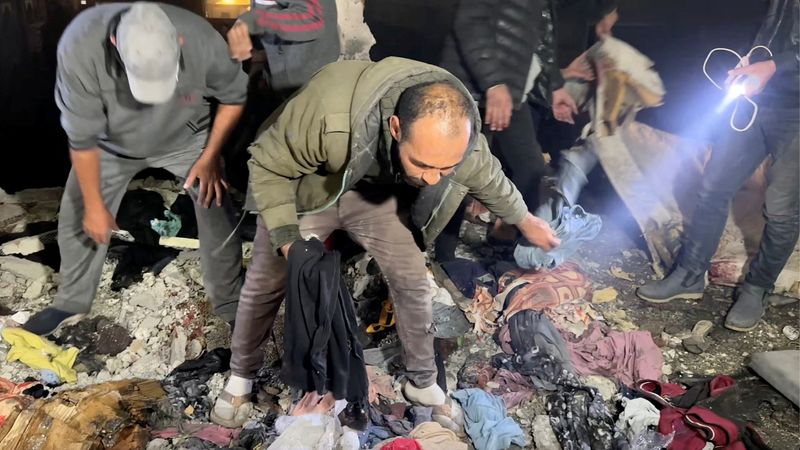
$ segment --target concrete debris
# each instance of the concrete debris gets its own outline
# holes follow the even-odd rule
[[[55,222],[63,189],[59,188],[47,188],[45,189],[33,189],[20,191],[12,195],[6,193],[0,188],[0,234],[7,233],[20,233],[24,232],[28,224],[39,222]]]
[[[610,274],[616,278],[627,281],[631,282],[635,282],[633,275],[629,273],[624,271],[619,267],[613,266],[609,271]]]
[[[553,430],[551,425],[549,416],[545,415],[538,415],[533,419],[532,434],[536,449],[547,450],[561,450],[561,447]]]
[[[29,300],[35,299],[41,296],[43,292],[45,283],[42,279],[37,279],[31,283],[23,294],[23,298]]]
[[[595,387],[601,394],[606,401],[611,400],[618,391],[617,383],[609,378],[597,375],[592,375],[582,379],[587,386]]]
[[[18,205],[14,204],[4,204],[0,203],[0,234],[7,234],[20,233],[24,231],[26,227],[26,213],[25,209]]]
[[[0,270],[10,272],[17,276],[31,281],[40,280],[45,281],[53,272],[53,270],[42,264],[13,256],[0,256]]]
[[[203,345],[198,339],[192,339],[188,344],[186,352],[186,359],[195,359],[199,357],[203,350]]]
[[[693,328],[690,336],[683,339],[682,342],[684,349],[689,352],[695,354],[701,354],[707,350],[709,346],[709,342],[705,338],[713,328],[713,323],[707,320],[701,320],[696,323]]]
[[[160,302],[151,294],[146,292],[142,292],[137,295],[131,299],[130,304],[134,306],[143,307],[153,311],[156,311],[160,309]]]
[[[336,0],[337,14],[340,42],[340,55],[342,59],[349,60],[370,60],[369,51],[376,41],[369,27],[364,19],[364,2],[361,0]]]
[[[788,325],[783,328],[782,332],[783,332],[784,336],[791,341],[794,341],[800,338],[800,331],[795,327]]]
[[[613,301],[617,299],[618,293],[616,289],[612,287],[608,287],[600,290],[595,290],[592,295],[592,303],[598,304],[599,303],[605,303]]]
[[[175,237],[163,237],[163,236],[159,238],[159,245],[172,248],[188,250],[195,250],[200,248],[200,244],[198,239]]]
[[[184,331],[180,328],[176,328],[173,332],[172,340],[170,348],[170,361],[169,359],[170,366],[176,366],[184,362],[186,358],[187,337]]]
[[[0,254],[5,255],[21,255],[26,256],[44,250],[46,241],[55,239],[56,232],[54,231],[36,236],[28,236],[19,238],[5,243],[0,246]]]

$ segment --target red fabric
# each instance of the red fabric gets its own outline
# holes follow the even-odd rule
[[[384,450],[423,450],[422,448],[416,440],[408,438],[400,438],[393,441],[389,444],[381,448]]]
[[[734,386],[737,382],[731,376],[724,375],[717,376],[709,382],[710,392],[710,397],[715,397],[717,396],[726,390]]]
[[[318,0],[309,0],[306,6],[306,12],[300,13],[295,12],[291,13],[271,12],[256,8],[254,11],[257,17],[257,24],[261,26],[283,31],[288,32],[303,32],[315,30],[323,28],[325,24],[324,18],[321,7]]]
[[[659,433],[666,435],[675,432],[673,440],[669,448],[676,450],[701,450],[705,447],[706,441],[703,436],[684,422],[684,411],[678,408],[667,407],[662,409],[659,421],[658,428]]]
[[[636,383],[636,387],[644,396],[650,400],[655,401],[663,406],[670,406],[670,399],[684,394],[686,390],[683,386],[671,383],[664,383],[652,380],[643,380]]]
[[[717,447],[736,450],[740,449],[744,450],[744,447],[740,440],[740,430],[737,424],[726,418],[720,416],[708,409],[699,407],[692,407],[685,414],[684,421],[691,427],[695,428]]]

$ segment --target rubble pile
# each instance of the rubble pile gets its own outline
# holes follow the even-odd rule
[[[785,320],[762,324],[745,347],[716,327],[725,308],[706,303],[693,309],[649,310],[633,302],[632,289],[650,273],[646,253],[600,240],[551,271],[522,271],[510,264],[512,248],[484,244],[485,225],[470,223],[465,226],[456,264],[430,264],[429,283],[433,293],[435,346],[441,384],[452,394],[453,411],[463,411],[459,420],[451,420],[439,410],[414,406],[401,394],[404,377],[399,343],[393,324],[381,318],[391,299],[377,263],[365,253],[350,257],[344,268],[347,285],[356,303],[369,382],[369,426],[360,434],[346,428],[337,415],[315,413],[296,418],[298,395],[280,379],[280,357],[283,346],[283,317],[279,317],[265,350],[267,362],[256,378],[255,407],[243,429],[230,430],[210,423],[210,410],[223,388],[229,369],[229,325],[214,316],[203,291],[198,251],[178,246],[157,270],[136,266],[123,284],[116,275],[126,260],[111,250],[91,313],[82,322],[63,328],[49,338],[53,346],[74,358],[69,368],[77,374],[74,382],[18,362],[0,363],[0,448],[56,448],[58,441],[80,448],[171,450],[299,448],[313,445],[339,449],[374,448],[477,448],[561,448],[593,441],[596,448],[628,444],[637,449],[668,447],[674,436],[660,428],[660,411],[670,407],[631,397],[631,392],[645,392],[638,383],[642,379],[662,380],[663,389],[678,389],[672,403],[697,381],[672,385],[665,380],[709,379],[724,373],[737,374],[733,386],[752,386],[760,406],[750,413],[758,429],[798,436],[796,409],[763,382],[740,377],[748,356],[758,351],[799,346],[792,333],[797,307],[785,307]],[[43,227],[28,235],[21,231],[0,240],[0,329],[14,329],[54,300],[59,276],[44,255],[54,247],[53,228]],[[158,209],[168,211],[181,197],[173,181],[138,180],[130,189],[158,193]],[[33,191],[10,203],[28,211],[45,211],[33,201]],[[0,358],[5,362],[14,348],[5,340],[0,343]],[[706,400],[727,405],[732,395]],[[245,244],[245,261],[252,246]],[[338,402],[335,411],[347,411]]]

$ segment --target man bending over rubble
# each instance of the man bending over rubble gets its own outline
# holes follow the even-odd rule
[[[227,426],[241,426],[251,411],[252,381],[264,358],[260,348],[269,334],[285,292],[287,269],[285,258],[294,242],[313,235],[324,241],[336,229],[346,230],[378,263],[386,277],[396,308],[398,333],[403,347],[409,380],[403,389],[409,401],[428,406],[444,405],[447,396],[436,383],[432,327],[432,306],[424,259],[408,221],[415,223],[427,245],[442,229],[467,193],[475,197],[506,222],[517,226],[527,239],[547,250],[559,244],[548,224],[530,214],[519,192],[504,175],[498,161],[489,152],[476,107],[464,86],[453,75],[435,66],[400,58],[387,58],[379,62],[343,61],[328,65],[266,121],[257,140],[251,145],[250,184],[259,213],[252,261],[246,276],[232,340],[232,375],[215,406],[213,420]],[[403,194],[409,188],[417,199],[409,209]]]
[[[61,113],[61,122],[69,139],[72,166],[60,207],[58,236],[61,258],[61,281],[54,305],[36,314],[24,326],[29,332],[48,336],[61,326],[76,322],[89,311],[95,296],[112,231],[117,229],[115,217],[128,183],[139,171],[151,167],[163,168],[186,180],[185,187],[199,194],[195,207],[198,224],[205,287],[214,305],[215,313],[227,321],[234,321],[241,283],[241,243],[236,237],[225,241],[234,229],[232,210],[223,173],[220,152],[225,139],[240,117],[246,96],[247,78],[238,63],[229,57],[227,44],[206,20],[188,11],[169,5],[142,2],[132,4],[108,4],[87,9],[68,26],[59,43],[55,98]],[[209,134],[210,107],[206,97],[215,97],[220,104]]]

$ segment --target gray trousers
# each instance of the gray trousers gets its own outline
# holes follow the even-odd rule
[[[84,203],[74,168],[70,173],[61,202],[58,229],[58,241],[61,258],[60,276],[61,282],[53,307],[71,313],[89,313],[97,291],[108,246],[96,244],[83,230]],[[227,321],[234,320],[242,282],[242,257],[241,242],[237,234],[224,247],[219,248],[235,228],[235,217],[230,198],[226,194],[222,208],[213,204],[209,209],[195,203],[195,211],[197,219],[204,287],[213,305],[215,314]],[[202,151],[202,140],[198,140],[185,150],[142,160],[124,159],[101,150],[101,193],[106,206],[112,215],[116,215],[130,180],[139,172],[147,168],[163,168],[180,178],[184,179]]]
[[[432,327],[432,303],[424,257],[416,244],[409,228],[402,222],[396,197],[377,188],[368,192],[350,191],[342,196],[337,204],[319,213],[301,217],[299,225],[302,236],[316,235],[320,240],[325,240],[334,230],[343,229],[371,255],[375,258],[387,280],[395,308],[397,330],[404,350],[408,376],[415,386],[422,388],[433,385],[436,381]],[[268,230],[259,216],[252,257],[241,295],[231,347],[232,352],[231,367],[233,375],[252,379],[263,363],[263,352],[261,348],[269,334],[284,297],[287,278],[287,265],[285,259],[272,250]]]
[[[726,126],[719,142],[715,145],[705,170],[693,216],[684,233],[682,247],[676,263],[694,274],[701,274],[708,270],[712,258],[718,247],[728,216],[731,200],[767,156],[772,155],[774,161],[767,173],[767,187],[763,212],[766,222],[757,254],[750,264],[745,280],[749,284],[769,290],[773,289],[774,284],[790,257],[800,235],[800,142],[798,137],[800,132],[800,111],[796,108],[774,108],[762,105],[752,128],[744,132],[735,132]]]

